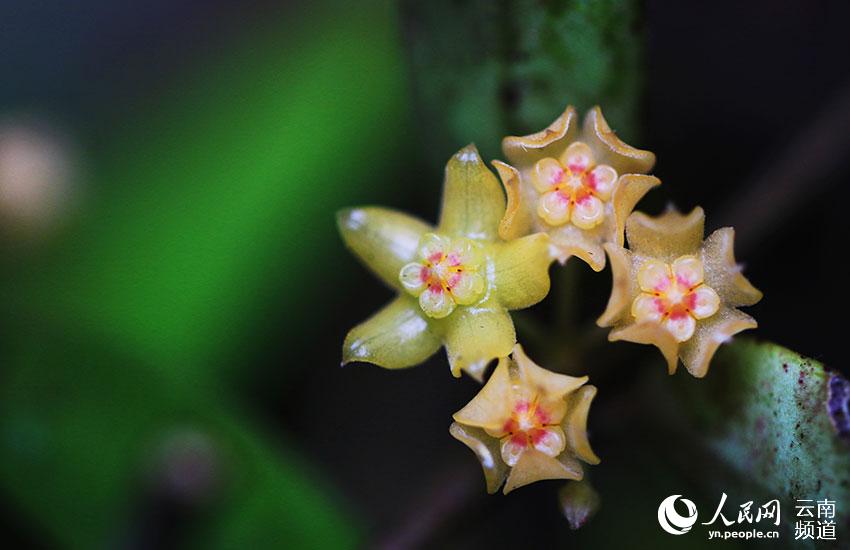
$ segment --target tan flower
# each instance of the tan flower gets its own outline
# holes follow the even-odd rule
[[[585,384],[587,376],[578,378],[550,372],[537,365],[525,355],[520,345],[516,345],[511,358],[502,358],[490,378],[473,400],[453,416],[455,421],[450,428],[450,434],[476,452],[484,470],[488,492],[495,493],[507,477],[504,489],[505,494],[518,487],[544,479],[581,479],[584,473],[578,458],[590,464],[599,464],[599,459],[593,452],[587,439],[586,426],[590,404],[596,393],[596,387]]]
[[[733,254],[734,229],[728,227],[717,230],[704,241],[704,211],[698,207],[689,214],[683,215],[672,209],[655,218],[636,211],[626,222],[626,234],[630,251],[611,243],[604,245],[612,266],[613,286],[607,309],[597,322],[601,326],[613,326],[609,339],[656,345],[667,360],[669,373],[675,373],[679,357],[691,375],[702,377],[707,373],[711,359],[719,346],[737,333],[757,326],[756,320],[735,308],[755,304],[763,296],[742,274]]]
[[[586,116],[583,127],[579,128],[575,109],[571,106],[544,131],[522,137],[506,137],[503,141],[503,151],[510,164],[498,161],[493,162],[507,191],[507,208],[499,228],[502,239],[510,239],[537,232],[547,232],[551,238],[551,254],[563,264],[572,255],[578,256],[596,271],[601,271],[605,265],[604,243],[611,243],[622,246],[624,222],[639,200],[653,187],[661,183],[656,177],[645,175],[654,165],[655,155],[650,152],[636,149],[622,142],[608,126],[599,107],[595,107]]]

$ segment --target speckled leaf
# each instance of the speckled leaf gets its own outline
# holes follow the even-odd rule
[[[837,501],[837,525],[844,526],[850,519],[850,446],[847,409],[850,390],[846,379],[815,361],[773,344],[741,339],[731,346],[724,346],[718,354],[710,375],[698,383],[687,381],[680,385],[684,391],[683,406],[689,410],[699,433],[705,434],[708,447],[742,477],[752,482],[783,502],[786,522],[793,522],[795,499],[827,499]]]

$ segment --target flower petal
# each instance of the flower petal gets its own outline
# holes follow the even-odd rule
[[[704,274],[702,261],[695,256],[691,255],[686,255],[676,259],[671,266],[673,275],[678,283],[682,286],[689,288],[693,288],[703,282]]]
[[[418,249],[418,253],[421,260],[427,260],[435,263],[441,260],[444,254],[448,253],[451,241],[448,237],[429,232],[423,235],[420,241]]]
[[[505,464],[511,467],[515,466],[523,453],[528,449],[527,440],[524,435],[512,436],[508,435],[500,440],[500,455]]]
[[[340,233],[347,247],[371,270],[393,288],[400,288],[399,273],[403,266],[417,258],[417,250],[421,236],[431,230],[430,226],[415,218],[393,210],[376,207],[343,209],[337,213],[337,221]]]
[[[632,253],[621,246],[606,242],[605,249],[610,262],[612,274],[612,289],[606,309],[597,321],[597,325],[601,327],[612,326],[631,314],[630,310],[634,297],[640,292],[634,274],[634,262]]]
[[[518,170],[512,166],[500,161],[492,161],[503,184],[507,198],[507,206],[499,227],[499,235],[504,240],[511,240],[529,234],[532,229],[532,210],[522,197],[520,178]]]
[[[420,263],[414,262],[406,265],[401,269],[399,276],[399,280],[402,286],[406,291],[415,296],[419,296],[426,286],[426,277],[423,277],[423,271],[427,273],[427,269]]]
[[[694,333],[696,326],[696,320],[689,314],[685,313],[677,316],[668,318],[664,323],[665,328],[673,335],[677,342],[681,343],[690,339]]]
[[[588,112],[584,120],[583,131],[583,136],[594,151],[597,163],[610,165],[620,174],[627,174],[632,173],[641,174],[649,172],[655,164],[655,156],[652,152],[634,148],[620,140],[614,131],[612,131],[604,117],[600,108],[596,106]]]
[[[603,225],[590,230],[584,230],[570,224],[559,227],[550,234],[550,253],[563,265],[570,257],[575,256],[588,264],[594,271],[598,272],[605,268],[605,251],[599,243],[598,234]]]
[[[582,469],[578,463],[570,465],[542,453],[534,449],[527,449],[520,457],[517,463],[511,470],[503,490],[505,495],[517,488],[540,480],[553,479],[569,479],[578,480],[583,477]]]
[[[599,463],[600,459],[593,451],[589,443],[587,435],[587,421],[590,406],[597,392],[597,388],[591,385],[587,385],[568,396],[568,413],[561,425],[567,438],[567,447],[575,456],[588,463],[594,465]]]
[[[598,226],[604,219],[604,205],[600,199],[592,195],[589,195],[578,201],[573,210],[571,217],[572,223],[578,227],[586,230]]]
[[[651,258],[642,262],[638,269],[637,278],[638,283],[641,290],[648,293],[661,292],[666,292],[669,288],[671,283],[670,278],[671,275],[669,266],[665,263]]]
[[[588,183],[595,195],[605,202],[611,197],[618,178],[617,172],[611,167],[607,165],[598,165],[589,174],[588,179]]]
[[[409,367],[421,363],[436,352],[441,347],[441,339],[432,329],[428,321],[417,305],[415,299],[405,296],[400,296],[367,320],[351,330],[346,337],[343,347],[343,364],[357,361],[372,363],[385,368],[393,369]]]
[[[538,202],[537,211],[538,216],[544,220],[547,224],[554,226],[562,225],[569,221],[570,217],[570,203],[568,198],[559,192],[555,191],[550,191],[543,194]]]
[[[704,233],[704,212],[699,206],[686,215],[682,215],[674,209],[670,209],[660,216],[654,217],[638,212],[631,214],[626,222],[626,236],[631,250],[637,254],[648,256],[670,263],[681,255],[697,254],[701,246]]]
[[[503,307],[492,301],[484,305],[459,308],[446,322],[446,338],[445,343],[452,374],[458,378],[464,369],[475,379],[482,380],[484,369],[491,360],[509,355],[516,341],[516,334],[510,317]]]
[[[436,319],[441,319],[446,317],[454,311],[456,305],[451,295],[440,286],[434,286],[427,289],[419,295],[419,304],[423,312],[429,317]]]
[[[514,402],[512,390],[512,384],[509,373],[509,360],[503,356],[486,383],[471,401],[464,407],[452,416],[455,421],[465,425],[484,429],[499,433],[507,420],[510,416]]]
[[[632,315],[637,323],[648,322],[659,322],[663,316],[663,312],[659,306],[660,298],[642,292],[633,302],[631,310]]]
[[[559,161],[550,157],[539,160],[535,165],[531,173],[531,181],[537,191],[541,193],[545,193],[563,182],[567,176],[566,171]]]
[[[706,277],[706,283],[722,297],[725,303],[733,307],[753,305],[762,299],[762,293],[752,285],[748,279],[741,273],[741,267],[737,264],[734,254],[734,228],[727,227],[716,230],[708,237],[703,245],[702,257],[705,265]]]
[[[474,303],[482,297],[485,287],[485,281],[482,275],[476,272],[465,271],[458,274],[456,280],[453,280],[450,290],[452,296],[457,304],[462,305],[469,305]]]
[[[609,333],[608,341],[627,341],[639,344],[651,344],[656,346],[667,361],[669,374],[675,373],[678,361],[679,344],[670,332],[658,323],[649,322],[645,323],[635,323],[616,328]]]
[[[518,379],[523,386],[536,389],[545,400],[555,400],[560,399],[580,387],[587,382],[588,376],[574,377],[549,371],[534,363],[525,353],[521,345],[517,344],[514,348],[512,356],[517,365]]]
[[[720,304],[720,299],[717,293],[711,288],[705,285],[702,285],[693,291],[694,299],[693,306],[691,310],[692,315],[697,319],[704,319],[713,315],[719,310]]]
[[[469,145],[455,154],[446,165],[442,207],[439,226],[439,232],[453,236],[464,236],[479,240],[492,240],[497,238],[499,224],[506,207],[505,196],[495,175],[486,167],[474,145]]]
[[[534,448],[542,453],[554,458],[561,454],[566,447],[566,437],[562,429],[557,426],[551,426],[532,431],[532,443]]]
[[[450,265],[462,265],[468,267],[477,267],[483,262],[485,258],[483,249],[481,244],[470,239],[462,237],[451,240],[451,245],[448,250]]]
[[[549,239],[546,234],[539,233],[496,245],[495,262],[495,291],[498,301],[508,310],[521,309],[536,304],[548,294],[550,287],[549,267],[553,260],[549,253]]]
[[[563,153],[560,158],[561,164],[569,169],[572,174],[579,174],[587,171],[594,162],[594,157],[590,147],[585,143],[577,141],[570,144]]]
[[[510,136],[503,139],[502,144],[502,149],[509,162],[521,170],[529,168],[540,159],[547,157],[557,157],[563,149],[565,144],[574,141],[580,129],[578,124],[576,111],[572,106],[568,106],[565,110],[555,121],[542,131],[522,137]]]
[[[694,336],[687,342],[682,344],[680,351],[683,363],[690,374],[698,378],[704,377],[709,368],[711,360],[720,345],[730,340],[732,336],[744,330],[756,328],[758,323],[748,315],[738,310],[723,306],[717,314],[700,323]]]
[[[508,467],[500,457],[499,440],[488,436],[482,429],[466,426],[454,422],[450,427],[449,431],[452,436],[463,443],[472,450],[477,456],[484,472],[488,493],[494,494],[504,481],[508,473]]]
[[[612,200],[614,223],[615,227],[613,242],[621,247],[624,243],[624,234],[626,221],[638,202],[653,188],[660,185],[661,181],[654,176],[627,174],[619,178],[615,187]]]

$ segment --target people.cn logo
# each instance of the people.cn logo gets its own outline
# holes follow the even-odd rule
[[[697,521],[698,513],[695,504],[690,500],[683,498],[680,499],[681,495],[671,495],[662,501],[658,509],[658,521],[661,527],[668,533],[675,535],[681,535],[687,533]],[[687,515],[680,515],[675,508],[675,503],[679,498],[687,510]]]

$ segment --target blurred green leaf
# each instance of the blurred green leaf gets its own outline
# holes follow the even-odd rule
[[[540,130],[552,122],[568,103],[582,110],[601,104],[609,122],[628,142],[637,132],[637,116],[642,87],[642,35],[637,25],[639,11],[635,0],[572,0],[560,2],[543,2],[536,0],[509,0],[497,2],[478,0],[419,2],[403,1],[403,12],[418,102],[420,127],[436,161],[446,157],[460,144],[475,141],[486,157],[500,156],[500,138]]]

